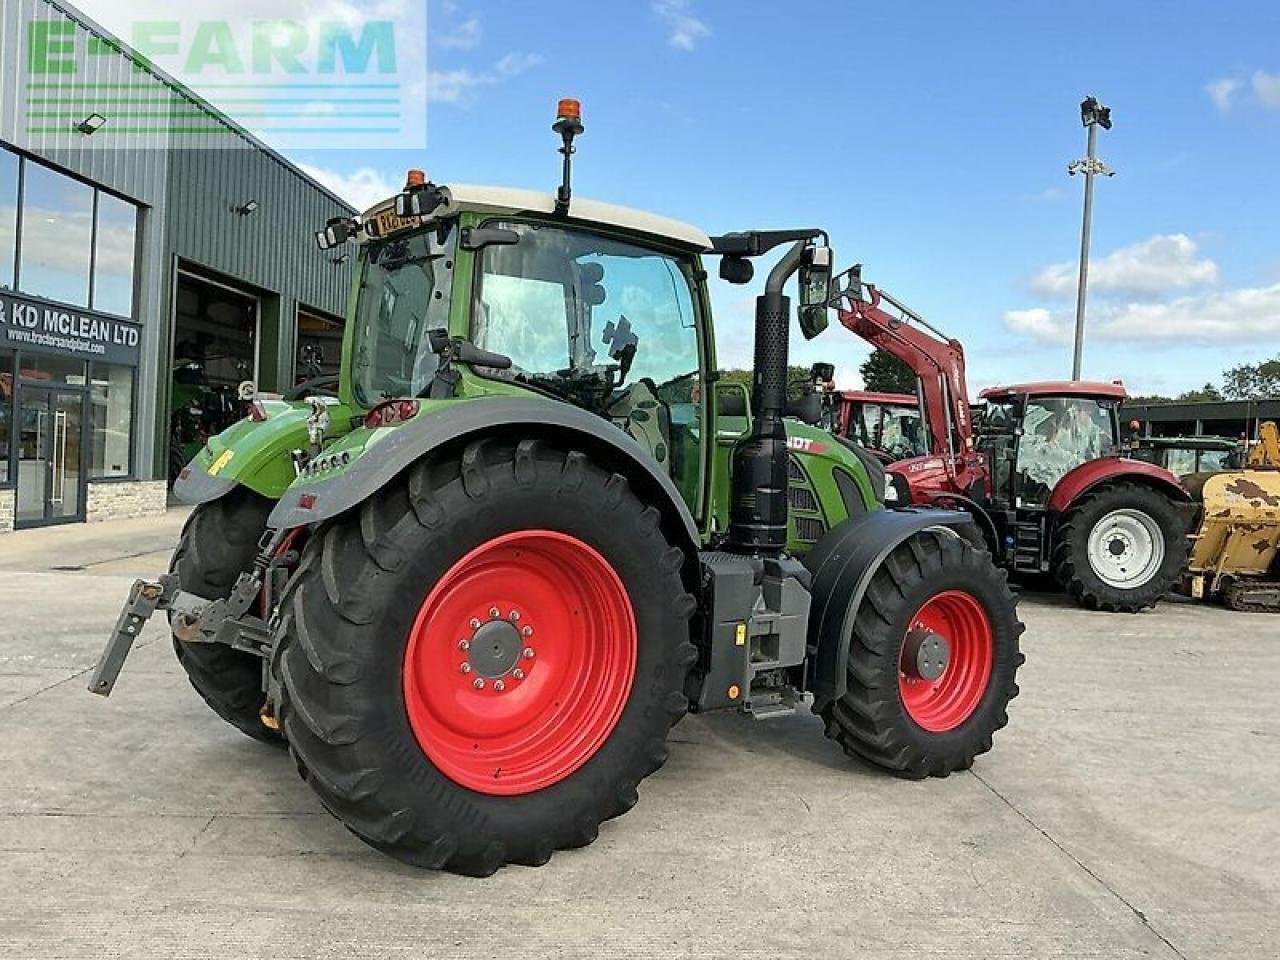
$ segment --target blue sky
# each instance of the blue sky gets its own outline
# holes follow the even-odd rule
[[[1259,2],[1098,4],[812,2],[805,4],[660,0],[621,3],[431,0],[428,19],[429,96],[426,151],[284,151],[356,201],[398,186],[407,167],[424,166],[434,179],[554,188],[559,160],[549,128],[557,97],[581,98],[587,131],[579,145],[577,192],[682,218],[715,232],[749,228],[823,226],[831,233],[839,266],[861,260],[866,274],[965,342],[972,386],[1067,375],[1082,183],[1066,175],[1066,164],[1085,150],[1077,103],[1091,92],[1114,108],[1115,129],[1101,134],[1100,154],[1120,175],[1098,183],[1086,377],[1122,377],[1134,392],[1175,392],[1215,379],[1225,366],[1275,355],[1280,348],[1280,44],[1280,4]],[[752,289],[718,286],[715,292],[724,366],[748,359]],[[851,382],[866,347],[836,324],[823,337],[794,351],[797,360],[832,359]],[[109,26],[134,5],[115,0],[81,0],[80,6]],[[227,0],[236,15],[279,7],[264,0]],[[365,0],[325,0],[360,9]]]

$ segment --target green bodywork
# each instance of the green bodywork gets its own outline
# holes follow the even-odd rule
[[[221,479],[237,482],[267,497],[278,500],[295,482],[312,491],[339,477],[359,458],[377,455],[376,446],[392,435],[398,427],[367,428],[362,421],[368,409],[360,403],[353,388],[352,363],[358,303],[368,250],[363,247],[348,305],[338,400],[328,399],[329,426],[322,450],[314,460],[326,468],[296,477],[293,452],[310,450],[306,425],[311,409],[309,401],[260,400],[263,420],[244,419],[210,440],[192,462],[199,469]],[[855,489],[861,502],[856,512],[867,512],[882,507],[864,466],[853,453],[827,432],[789,418],[786,422],[791,451],[789,551],[803,555],[821,534],[850,514],[845,498]],[[714,402],[705,401],[687,404],[697,420],[690,433],[701,450],[701,459],[687,458],[684,476],[672,476],[694,518],[705,546],[728,529],[732,446],[749,428],[748,417],[717,417]],[[680,256],[696,280],[693,285],[700,359],[697,397],[714,398],[715,349],[710,304],[701,258],[625,231],[591,225],[590,230]],[[454,365],[459,375],[453,399],[419,400],[416,418],[444,416],[457,404],[483,402],[486,397],[507,396],[536,397],[549,404],[561,402],[513,382],[480,376],[463,364]],[[458,245],[454,256],[448,334],[469,339],[472,332],[472,291],[478,253]],[[458,226],[462,229],[496,219],[492,213],[462,211]],[[551,220],[542,214],[521,219]]]

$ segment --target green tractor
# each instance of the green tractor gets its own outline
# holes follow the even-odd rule
[[[303,384],[292,397],[254,399],[250,416],[214,438],[180,473],[174,492],[195,506],[166,576],[135,584],[89,687],[108,695],[139,628],[157,608],[168,611],[178,657],[199,694],[224,719],[256,739],[286,744],[325,807],[367,844],[411,864],[485,876],[507,863],[542,864],[558,849],[592,843],[600,825],[636,803],[638,783],[665,763],[667,730],[687,713],[733,708],[766,719],[809,705],[846,752],[905,777],[943,776],[970,766],[1004,724],[1021,657],[1014,599],[963,512],[884,509],[867,453],[787,412],[785,393],[791,307],[783,286],[799,275],[801,331],[812,337],[826,325],[832,253],[821,230],[758,231],[714,237],[674,220],[570,196],[570,160],[581,125],[575,101],[564,101],[554,128],[562,139],[563,180],[555,194],[434,184],[412,171],[405,191],[356,219],[331,221],[316,238],[324,248],[351,241],[359,250],[339,380]],[[757,301],[753,390],[718,382],[704,256],[718,256],[726,280],[750,282],[753,258],[783,248]]]

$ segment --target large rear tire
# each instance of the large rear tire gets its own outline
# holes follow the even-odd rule
[[[221,498],[197,506],[185,524],[169,570],[178,574],[182,590],[210,600],[227,598],[240,573],[251,569],[273,502],[244,487],[237,487]],[[281,734],[263,725],[259,715],[266,698],[263,689],[263,659],[218,643],[187,643],[173,637],[174,650],[194,689],[217,715],[255,740],[281,745]]]
[[[409,864],[483,876],[510,862],[538,866],[557,849],[592,843],[601,822],[625,812],[637,801],[637,783],[663,765],[667,730],[687,711],[684,679],[696,655],[687,624],[696,604],[680,578],[686,555],[666,538],[660,512],[632,492],[625,479],[584,455],[533,442],[473,441],[460,455],[421,464],[312,538],[283,597],[274,669],[282,687],[277,711],[301,772],[327,809],[368,844]]]
[[[1189,542],[1185,525],[1170,499],[1150,486],[1120,481],[1086,493],[1064,514],[1055,534],[1054,576],[1064,591],[1086,609],[1133,613],[1154,605],[1179,582],[1187,561]]]
[[[895,548],[874,575],[855,618],[848,656],[846,694],[821,709],[827,736],[839,742],[848,754],[908,778],[939,777],[970,767],[977,756],[991,749],[993,734],[1007,724],[1007,703],[1017,695],[1016,671],[1023,661],[1018,639],[1025,628],[1016,617],[1016,602],[1007,585],[1007,574],[994,566],[988,554],[950,531],[925,530]]]

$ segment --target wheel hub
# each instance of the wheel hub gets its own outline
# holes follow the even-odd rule
[[[1090,532],[1086,546],[1089,565],[1096,576],[1109,586],[1121,589],[1135,589],[1144,585],[1158,573],[1164,559],[1164,540],[1158,525],[1149,515],[1137,509],[1121,508],[1110,512],[1098,521]]]
[[[510,621],[503,619],[491,619],[484,622],[472,634],[469,642],[468,659],[472,671],[481,678],[494,679],[506,677],[516,666],[520,659],[524,644],[518,628]]]
[[[945,637],[924,627],[917,627],[907,633],[902,660],[902,670],[905,675],[917,680],[935,681],[942,677],[949,664],[951,656],[950,646]]]

